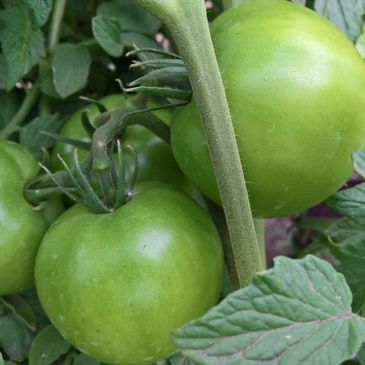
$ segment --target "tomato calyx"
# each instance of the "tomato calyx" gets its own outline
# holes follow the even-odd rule
[[[63,193],[79,204],[83,205],[91,211],[95,213],[109,213],[114,211],[131,199],[138,173],[138,160],[131,146],[127,146],[133,157],[132,168],[132,172],[130,176],[126,173],[125,161],[122,150],[120,141],[116,140],[116,147],[117,152],[115,155],[115,146],[112,144],[108,149],[108,164],[102,172],[96,171],[92,168],[92,164],[89,164],[89,173],[84,173],[81,168],[78,159],[77,149],[75,149],[73,166],[72,170],[59,155],[59,158],[71,180],[73,181],[75,187],[74,191],[68,190],[58,183],[53,174],[44,166],[41,167]]]
[[[145,48],[147,49],[137,49],[128,53],[127,57],[138,56],[141,61],[132,61],[131,69],[141,69],[149,71],[144,75],[129,83],[127,88],[123,88],[126,93],[134,92],[142,92],[151,95],[160,96],[171,99],[178,100],[183,104],[190,102],[192,94],[192,91],[186,67],[181,57],[173,53]],[[153,58],[144,56],[152,52],[157,57]]]
[[[44,174],[28,183],[25,190],[26,199],[36,206],[51,195],[63,193],[79,204],[83,205],[95,213],[110,213],[129,201],[132,196],[138,172],[138,160],[131,146],[122,149],[120,139],[122,139],[128,126],[139,124],[149,129],[166,142],[170,142],[170,127],[151,112],[171,106],[171,104],[154,107],[147,107],[148,95],[139,94],[133,97],[126,99],[120,108],[109,112],[103,112],[91,122],[84,113],[84,123],[88,125],[90,129],[94,128],[93,137],[91,143],[58,136],[53,137],[78,148],[87,148],[91,150],[85,161],[79,161],[78,154],[76,148],[73,158],[72,166],[64,161],[61,155],[57,157],[65,170],[54,173],[45,165],[40,164]]]

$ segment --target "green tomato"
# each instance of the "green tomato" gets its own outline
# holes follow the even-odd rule
[[[138,160],[138,170],[137,181],[160,181],[165,183],[169,183],[192,196],[201,202],[202,200],[197,191],[187,180],[179,168],[175,160],[169,145],[145,127],[138,125],[130,125],[122,139],[122,146],[131,145]],[[98,108],[94,105],[90,105],[73,114],[65,124],[60,134],[62,136],[77,139],[88,142],[92,141],[84,128],[81,121],[81,115],[85,110],[89,110],[89,116],[92,121],[99,113]],[[68,144],[57,142],[52,154],[52,165],[54,170],[63,170],[63,166],[56,156],[60,154],[68,165],[72,166],[75,147]],[[122,105],[125,100],[124,94],[112,95],[103,98],[99,101],[109,110],[114,110]],[[168,110],[160,110],[154,112],[159,118],[169,125],[172,118],[172,113]],[[125,153],[127,172],[130,176],[133,173],[134,159],[128,149]],[[79,161],[85,160],[89,152],[82,149],[78,149]]]
[[[171,355],[176,350],[170,338],[170,332],[188,321],[200,316],[218,301],[223,281],[223,254],[219,236],[209,215],[187,196],[173,189],[159,187],[160,183],[153,182],[150,187],[144,185],[127,204],[110,214],[93,214],[79,205],[74,206],[63,214],[50,228],[45,236],[38,253],[35,272],[37,290],[42,305],[53,324],[68,341],[83,352],[103,362],[111,364],[138,365],[149,364]]]
[[[23,189],[26,182],[37,174],[39,168],[35,159],[24,147],[16,143],[0,140],[0,229],[1,234],[0,245],[0,296],[15,293],[32,287],[34,283],[34,262],[39,245],[48,226],[48,220],[58,215],[62,209],[60,202],[56,199],[47,206],[45,215],[41,212],[36,210],[23,198]]]
[[[211,27],[211,33],[226,91],[253,212],[256,217],[270,217],[283,216],[309,208],[324,200],[336,191],[352,173],[351,152],[364,146],[365,138],[365,71],[364,62],[354,47],[335,26],[311,10],[283,0],[261,0],[246,2],[239,8],[226,11],[215,20]],[[220,199],[207,146],[196,105],[194,101],[177,113],[172,126],[172,146],[175,157],[181,169],[202,192],[219,205]]]

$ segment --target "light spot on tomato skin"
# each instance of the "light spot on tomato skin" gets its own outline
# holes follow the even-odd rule
[[[272,124],[271,128],[267,129],[267,132],[270,133],[274,133],[276,130],[276,124],[274,124],[276,123]]]
[[[284,201],[280,201],[274,208],[275,210],[279,210],[283,208],[285,206],[286,202]]]
[[[325,156],[326,158],[331,159],[335,156],[336,153],[334,151],[333,153],[327,154]]]
[[[59,315],[59,317],[58,317],[61,323],[65,322],[63,321],[65,320],[63,315]]]
[[[146,357],[142,360],[147,361],[152,361],[155,359],[152,357]]]

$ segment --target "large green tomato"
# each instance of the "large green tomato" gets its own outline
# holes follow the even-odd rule
[[[0,296],[15,293],[30,288],[34,283],[34,263],[38,247],[49,223],[48,218],[54,219],[60,213],[57,207],[57,202],[52,203],[47,212],[46,216],[41,212],[35,210],[23,197],[23,189],[26,182],[37,174],[39,168],[36,161],[30,153],[21,145],[14,143],[0,140],[0,230],[1,234],[0,243]]]
[[[225,87],[253,211],[255,217],[269,217],[282,216],[306,209],[322,201],[335,192],[352,173],[351,152],[364,146],[365,138],[365,64],[354,47],[336,27],[313,11],[284,0],[260,0],[246,2],[239,8],[226,11],[215,20],[211,27],[211,33]],[[193,102],[177,113],[172,128],[172,146],[175,157],[181,169],[198,188],[212,200],[220,205],[220,199],[206,143],[195,102]]]
[[[138,159],[139,166],[137,178],[138,181],[160,181],[171,184],[194,195],[196,193],[179,168],[173,156],[170,146],[157,136],[146,128],[139,125],[133,125],[128,127],[126,133],[123,137],[122,142],[122,146],[131,145]],[[85,110],[89,110],[89,117],[92,121],[99,113],[97,107],[92,104],[74,113],[65,124],[60,134],[65,137],[77,139],[89,142],[90,137],[84,128],[81,121],[81,115]],[[57,154],[61,155],[68,165],[72,167],[73,155],[75,148],[71,145],[59,142],[55,146],[52,156],[52,163],[54,170],[62,170],[63,166],[57,158]],[[109,110],[113,110],[121,106],[125,100],[125,96],[121,94],[119,95],[111,95],[103,98],[99,101]],[[168,125],[172,117],[172,112],[165,110],[162,110],[154,112]],[[127,149],[126,153],[127,171],[131,172],[132,166],[132,157]],[[78,150],[80,162],[88,156],[88,151],[79,148]]]
[[[158,183],[151,183],[151,187],[140,189],[128,203],[112,213],[95,215],[79,205],[75,205],[61,216],[47,231],[38,253],[35,272],[37,290],[43,307],[52,322],[64,337],[77,348],[100,361],[112,364],[135,365],[149,364],[171,355],[175,349],[170,337],[170,332],[190,320],[200,316],[218,301],[223,279],[223,255],[219,236],[211,219],[194,201],[184,194],[172,189],[158,187]]]

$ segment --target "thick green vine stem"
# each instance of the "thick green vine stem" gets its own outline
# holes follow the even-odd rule
[[[250,207],[248,196],[231,118],[223,84],[216,59],[206,16],[205,2],[201,0],[135,0],[135,3],[141,6],[156,16],[167,26],[173,37],[187,68],[194,95],[199,109],[211,156],[228,227],[233,255],[226,254],[227,257],[234,257],[234,262],[229,262],[231,277],[237,276],[240,287],[248,285],[256,272],[263,270],[263,266]]]

